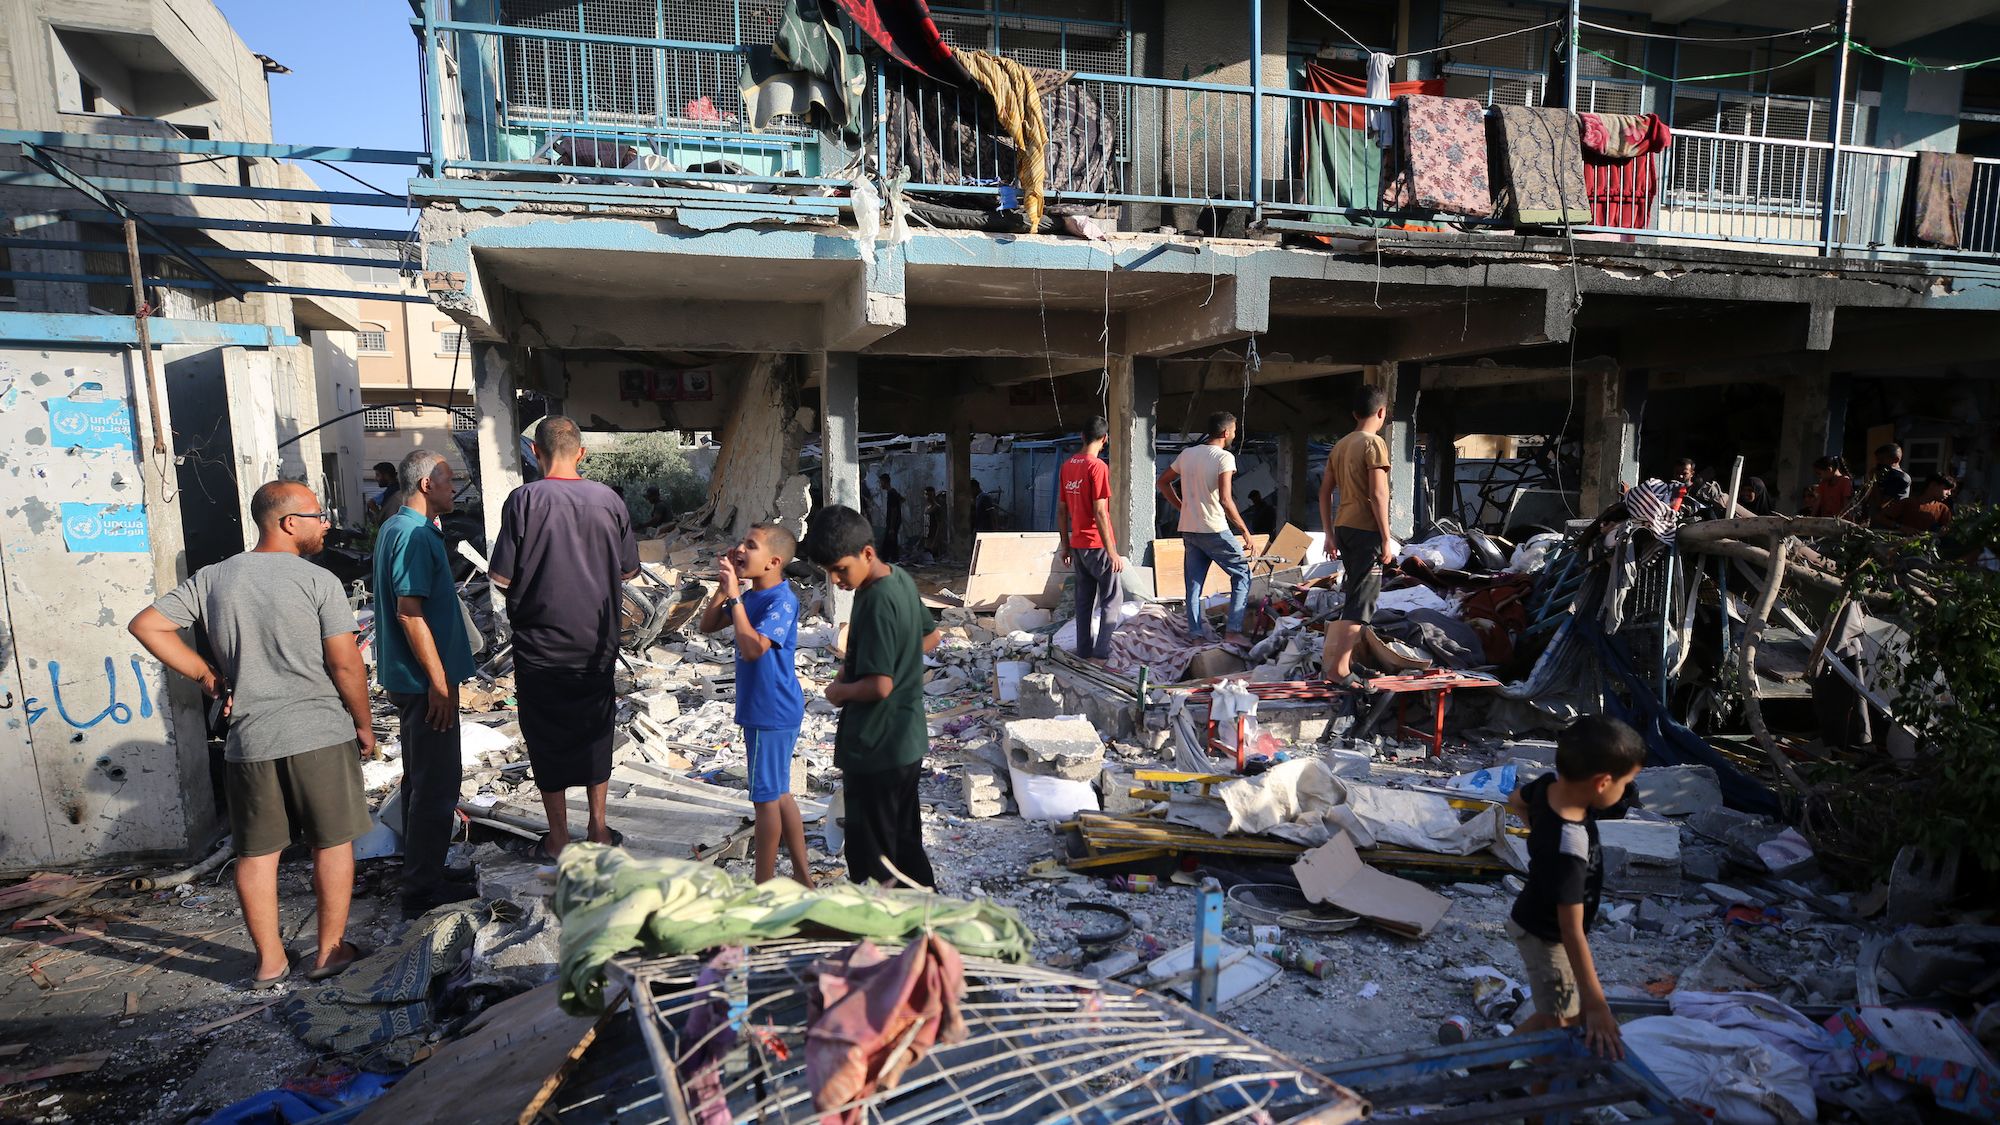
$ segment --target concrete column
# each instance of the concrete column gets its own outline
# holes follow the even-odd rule
[[[953,559],[969,559],[973,543],[971,525],[973,507],[971,457],[972,431],[970,423],[961,410],[955,408],[948,432],[947,460],[950,520],[947,547]]]
[[[1390,400],[1388,422],[1381,434],[1389,448],[1391,462],[1390,477],[1390,519],[1392,535],[1406,541],[1414,534],[1416,522],[1416,429],[1413,421],[1418,409],[1421,384],[1421,364],[1414,361],[1370,366],[1364,373],[1369,380],[1383,387]]]
[[[523,481],[516,390],[516,354],[512,346],[476,340],[470,342],[475,405],[478,416],[478,458],[487,554],[497,540],[505,500]],[[502,610],[499,589],[492,590],[496,611]]]
[[[857,360],[855,354],[822,352],[812,358],[819,371],[822,465],[822,495],[827,506],[843,505],[859,511],[861,496]],[[829,616],[837,624],[845,624],[851,611],[852,595],[826,584]]]
[[[1647,394],[1647,379],[1643,372],[1623,373],[1613,369],[1579,374],[1584,406],[1581,432],[1583,449],[1579,515],[1594,518],[1619,497],[1618,483],[1635,484],[1639,478],[1639,437]]]
[[[1793,375],[1782,382],[1783,402],[1775,477],[1768,482],[1777,511],[1794,512],[1800,496],[1813,481],[1812,463],[1829,452],[1838,452],[1844,440],[1846,385],[1835,387],[1833,379],[1819,375]],[[1836,388],[1839,393],[1837,420],[1834,400]]]
[[[1111,509],[1114,532],[1121,550],[1132,563],[1143,565],[1154,534],[1158,496],[1155,486],[1154,447],[1157,430],[1156,406],[1159,393],[1159,361],[1149,357],[1112,356],[1109,371]]]
[[[1282,519],[1303,529],[1307,527],[1311,510],[1316,508],[1317,481],[1309,476],[1310,432],[1299,428],[1289,428],[1278,436],[1278,472],[1280,496],[1277,501]]]
[[[1431,522],[1445,518],[1459,519],[1455,477],[1457,472],[1455,442],[1457,434],[1455,396],[1451,391],[1433,394],[1431,402],[1426,402],[1422,420],[1427,436],[1429,478],[1435,483],[1432,492],[1432,509],[1426,514]]]

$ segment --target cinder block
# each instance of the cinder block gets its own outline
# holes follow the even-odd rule
[[[1683,816],[1722,806],[1723,798],[1717,774],[1712,767],[1698,765],[1679,765],[1675,766],[1641,769],[1635,783],[1640,800],[1648,811],[1664,816]]]
[[[1023,719],[1042,719],[1053,718],[1065,713],[1062,694],[1057,687],[1055,678],[1051,673],[1030,673],[1021,678],[1016,705],[1017,714]]]
[[[1009,766],[1027,773],[1083,781],[1095,780],[1102,764],[1104,747],[1095,727],[1086,718],[1014,720],[1003,725],[1004,740]]]
[[[1678,825],[1671,823],[1623,819],[1599,821],[1598,830],[1602,845],[1622,848],[1633,863],[1657,866],[1670,866],[1678,870],[1680,862],[1680,831]]]
[[[1113,815],[1144,811],[1152,802],[1130,796],[1130,790],[1138,784],[1134,775],[1106,765],[1099,773],[1098,787],[1102,810]]]
[[[982,760],[968,760],[962,765],[959,777],[962,798],[970,818],[984,818],[1002,815],[1008,810],[1008,783],[1003,772]]]

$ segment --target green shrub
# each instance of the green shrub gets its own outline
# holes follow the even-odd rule
[[[658,486],[663,500],[677,518],[705,504],[709,481],[693,468],[675,433],[637,433],[595,438],[579,470],[585,478],[622,488],[628,508],[637,522],[650,521],[652,514],[644,498],[645,488]]]

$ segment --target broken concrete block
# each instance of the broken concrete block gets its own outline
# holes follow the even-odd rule
[[[982,760],[971,760],[964,763],[959,774],[961,793],[968,815],[973,818],[984,818],[1002,815],[1008,810],[1008,783],[1003,771]]]
[[[1645,809],[1663,816],[1685,816],[1707,809],[1721,807],[1723,799],[1717,774],[1713,768],[1700,765],[1677,765],[1673,766],[1641,769],[1635,783],[1639,797]]]
[[[1327,752],[1323,758],[1335,777],[1366,781],[1372,777],[1372,756],[1369,751],[1335,748]]]
[[[964,688],[968,682],[966,676],[956,669],[942,669],[932,675],[924,687],[925,694],[935,697],[950,694]]]
[[[1053,718],[1066,713],[1063,706],[1063,696],[1057,687],[1053,673],[1029,673],[1021,677],[1015,704],[1017,712],[1024,719]]]
[[[661,690],[636,697],[635,701],[647,718],[657,723],[664,722],[677,718],[682,713],[678,700],[671,692]]]
[[[1721,880],[1726,860],[1722,853],[1711,848],[1692,847],[1683,851],[1681,856],[1683,872],[1687,878],[1701,882],[1715,882]]]
[[[1648,897],[1641,900],[1632,922],[1636,929],[1647,932],[1660,932],[1677,924],[1679,919],[1675,912],[1654,898]]]
[[[1680,863],[1680,830],[1678,825],[1664,822],[1626,819],[1611,819],[1598,822],[1599,838],[1604,845],[1623,849],[1632,863],[1678,867]]]
[[[1099,773],[1098,788],[1103,811],[1114,815],[1144,811],[1151,806],[1151,802],[1130,796],[1130,791],[1139,784],[1133,774],[1106,765]]]
[[[1750,905],[1759,905],[1759,900],[1746,892],[1718,883],[1707,883],[1702,885],[1702,893],[1720,905],[1727,907]]]
[[[1009,765],[1025,773],[1083,781],[1095,780],[1100,770],[1104,751],[1102,741],[1093,725],[1086,718],[1064,719],[1027,719],[1010,721],[1003,726],[1005,748]]]
[[[1555,763],[1556,743],[1551,740],[1530,739],[1511,742],[1506,745],[1506,751],[1518,762],[1532,762],[1552,768]]]
[[[1629,896],[1678,894],[1682,888],[1679,869],[1675,867],[1633,862],[1625,849],[1606,843],[1602,848],[1605,876],[1604,887],[1609,892]]]

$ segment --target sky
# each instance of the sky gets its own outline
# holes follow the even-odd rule
[[[272,74],[269,81],[275,142],[416,150],[424,150],[420,66],[408,0],[215,0],[248,48],[290,68],[290,74]],[[406,229],[414,223],[415,214],[380,207],[335,207],[335,220],[340,224]],[[341,165],[348,171],[400,197],[414,169],[385,165]],[[302,165],[323,189],[361,192],[367,189],[320,165]]]

